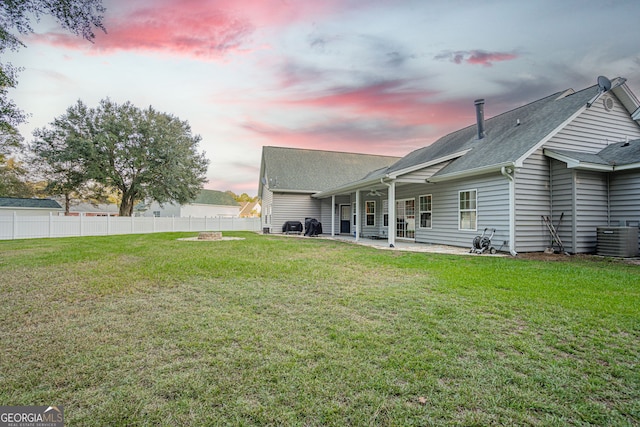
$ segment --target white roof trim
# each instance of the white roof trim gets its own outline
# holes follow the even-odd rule
[[[618,171],[635,169],[639,169],[640,167],[640,163],[631,163],[631,164],[616,166],[614,166],[614,171]]]
[[[614,167],[611,165],[598,164],[589,162],[583,162],[572,157],[566,154],[558,153],[552,150],[546,149],[544,151],[544,155],[567,164],[567,168],[572,169],[585,169],[590,170],[609,171],[613,171]]]
[[[442,157],[426,162],[403,169],[394,172],[388,175],[388,178],[395,179],[402,175],[403,175],[441,163],[460,157],[471,151],[472,148],[453,153],[446,156]]]
[[[360,181],[354,184],[348,185],[346,186],[318,192],[312,195],[315,198],[325,198],[330,196],[343,194],[353,192],[359,190],[363,190],[367,189],[372,186],[377,185],[381,185],[381,179],[389,178],[386,176],[381,177],[379,176],[376,178],[370,179],[366,181]]]
[[[515,167],[514,163],[510,162],[504,162],[504,163],[487,166],[480,168],[470,169],[458,172],[447,174],[439,175],[435,175],[431,177],[426,179],[426,182],[434,183],[456,179],[466,178],[468,177],[494,172],[501,171],[502,167]]]
[[[583,162],[571,157],[568,155],[555,152],[551,150],[545,149],[544,151],[544,155],[567,164],[567,168],[572,169],[598,171],[610,172],[636,169],[640,168],[640,163],[634,163],[622,165],[607,165],[588,162]]]

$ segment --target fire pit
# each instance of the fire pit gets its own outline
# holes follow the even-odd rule
[[[222,240],[222,232],[200,232],[197,238],[197,240]]]

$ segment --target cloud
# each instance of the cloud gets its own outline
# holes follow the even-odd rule
[[[258,28],[283,26],[331,13],[338,7],[338,1],[293,3],[280,0],[219,0],[215,1],[187,0],[144,0],[128,3],[123,0],[115,0],[108,5],[105,17],[106,34],[98,32],[93,44],[68,34],[56,31],[30,36],[32,41],[71,49],[90,50],[99,53],[109,53],[117,51],[157,52],[207,59],[216,59],[232,52],[251,50],[252,37]]]
[[[486,67],[492,67],[494,62],[507,61],[513,60],[518,58],[517,54],[513,52],[489,52],[482,50],[472,50],[468,51],[445,51],[435,56],[434,59],[439,60],[447,60],[457,64],[466,63],[474,65],[482,65]]]
[[[58,33],[48,33],[34,37],[39,42],[74,49],[91,49],[100,52],[126,51],[159,52],[202,58],[218,58],[230,51],[239,49],[247,42],[254,30],[252,23],[244,17],[227,10],[209,7],[194,9],[187,7],[160,7],[140,7],[125,15],[107,22],[107,34],[97,34],[93,46],[72,35]]]
[[[397,123],[405,125],[420,125],[440,120],[440,123],[448,123],[450,115],[447,106],[434,101],[439,92],[421,87],[410,79],[395,79],[350,86],[340,86],[292,96],[286,99],[273,101],[282,107],[297,108],[322,109],[336,113],[391,120]]]

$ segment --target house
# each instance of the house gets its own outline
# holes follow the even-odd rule
[[[48,199],[24,198],[0,197],[0,215],[12,215],[14,214],[27,216],[48,215],[53,214],[58,215],[64,212],[64,210],[56,200]]]
[[[240,202],[241,209],[240,210],[239,217],[243,218],[254,217],[260,217],[261,211],[261,206],[259,201],[253,202]]]
[[[295,181],[305,173],[298,167],[288,168],[286,164],[270,164],[269,150],[263,150],[260,195],[281,218],[320,215],[324,233],[355,233],[356,239],[363,237],[386,238],[391,246],[398,239],[420,242],[470,247],[474,238],[486,228],[497,229],[492,241],[495,246],[514,255],[520,252],[540,252],[551,246],[552,240],[545,217],[549,218],[564,246],[564,250],[571,253],[590,253],[596,251],[598,226],[638,226],[640,218],[640,103],[622,78],[608,79],[600,77],[597,85],[578,91],[570,89],[552,94],[528,104],[484,120],[484,100],[475,100],[477,123],[447,135],[430,145],[412,152],[382,169],[371,169],[357,178],[312,192],[304,201],[298,191],[296,199],[281,200],[275,197],[276,190],[293,190],[272,185],[270,179],[288,173],[287,185]]]
[[[315,218],[326,224],[330,224],[330,219],[340,212],[350,224],[351,204],[348,195],[341,198],[347,206],[335,205],[335,211],[329,203],[312,197],[314,194],[344,185],[359,179],[372,170],[388,167],[400,158],[394,157],[304,149],[265,146],[262,153],[260,180],[258,193],[262,201],[262,228],[266,232],[280,233],[285,222],[298,221],[304,224],[306,218]],[[348,229],[343,228],[343,232],[351,233],[350,225]]]
[[[119,216],[119,209],[117,204],[113,203],[104,203],[96,204],[88,202],[77,202],[71,204],[68,216],[84,216],[88,217],[101,216]],[[64,201],[59,201],[60,205],[64,203]]]
[[[240,205],[230,194],[220,191],[203,189],[192,202],[182,205],[171,203],[161,205],[157,202],[152,202],[143,212],[141,216],[154,217],[213,217],[217,216],[238,217],[240,210]]]

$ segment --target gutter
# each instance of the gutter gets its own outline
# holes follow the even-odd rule
[[[468,169],[463,171],[440,175],[435,175],[431,177],[426,179],[426,182],[435,183],[450,180],[470,177],[472,176],[501,171],[502,168],[507,167],[512,167],[514,166],[513,162],[503,162],[505,163],[496,164],[479,168],[472,169]]]
[[[303,190],[281,189],[273,189],[269,188],[268,190],[272,193],[276,194],[279,193],[305,194],[309,194],[312,195],[316,193],[317,193],[317,191]]]
[[[515,180],[513,175],[516,171],[511,167],[501,166],[501,174],[507,178],[509,182],[509,246],[510,254],[514,257],[518,255],[515,249]]]

